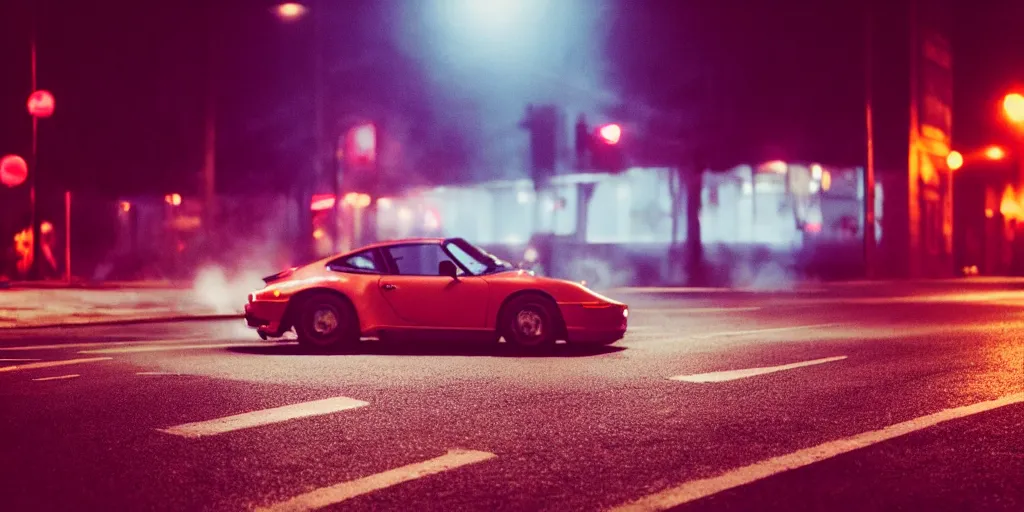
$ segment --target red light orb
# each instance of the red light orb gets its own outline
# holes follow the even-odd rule
[[[26,161],[18,155],[8,155],[0,159],[0,183],[12,188],[20,185],[26,181],[28,174],[28,167]]]
[[[617,144],[620,140],[622,132],[621,127],[616,124],[609,124],[601,127],[599,130],[600,137],[608,144]]]
[[[27,108],[29,113],[36,118],[49,118],[54,113],[55,105],[55,100],[53,95],[49,91],[43,90],[37,90],[30,95],[27,102]]]

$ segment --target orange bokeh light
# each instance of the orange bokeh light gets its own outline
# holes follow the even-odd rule
[[[964,159],[962,154],[957,151],[951,151],[947,156],[946,161],[948,166],[950,170],[954,171],[962,167],[964,163]]]
[[[985,155],[987,159],[994,160],[1002,160],[1007,155],[1004,149],[998,146],[989,146],[985,151]]]
[[[286,20],[294,20],[303,16],[307,9],[301,4],[293,2],[281,3],[276,7],[276,11],[279,17]]]
[[[999,211],[1006,219],[1017,220],[1024,219],[1024,210],[1022,210],[1020,203],[1014,189],[1011,185],[1007,185],[1004,189],[1000,204]]]
[[[1006,95],[1003,101],[1003,109],[1008,119],[1015,123],[1024,123],[1024,95],[1017,93],[1011,93]]]
[[[358,208],[365,208],[369,206],[371,202],[371,199],[369,195],[362,193],[350,192],[343,197],[343,203],[351,207]]]

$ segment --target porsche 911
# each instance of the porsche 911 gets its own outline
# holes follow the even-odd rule
[[[517,268],[459,237],[427,239],[409,239],[378,243],[263,278],[266,286],[250,294],[245,309],[245,320],[263,339],[280,338],[293,329],[301,345],[316,349],[336,349],[365,337],[386,340],[409,340],[414,339],[504,341],[516,346],[535,349],[556,344],[557,340],[582,344],[611,344],[623,338],[627,329],[628,305],[604,296],[576,282],[539,276]]]

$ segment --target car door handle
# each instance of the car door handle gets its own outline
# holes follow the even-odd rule
[[[397,289],[397,286],[393,284],[384,284],[380,287],[385,291],[389,291]]]

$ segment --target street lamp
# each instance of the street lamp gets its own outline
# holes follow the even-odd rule
[[[1005,96],[1003,102],[1003,109],[1005,114],[1010,121],[1014,123],[1024,123],[1024,96],[1019,93],[1010,93]]]
[[[985,148],[984,154],[987,159],[996,161],[1004,159],[1006,157],[1006,153],[1004,149],[999,146],[993,145]]]
[[[286,2],[288,3],[283,3],[276,6],[275,10],[279,18],[286,21],[293,21],[302,17],[307,11],[306,7],[301,4],[293,2]]]
[[[946,161],[948,166],[951,171],[955,171],[959,169],[963,166],[964,162],[963,155],[959,152],[954,150],[950,152],[947,156]]]

